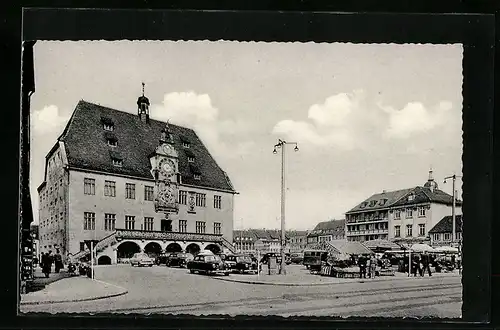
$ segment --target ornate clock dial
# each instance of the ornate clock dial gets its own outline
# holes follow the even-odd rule
[[[171,176],[175,171],[175,165],[172,161],[168,160],[164,160],[160,162],[160,168],[159,168],[163,176]]]

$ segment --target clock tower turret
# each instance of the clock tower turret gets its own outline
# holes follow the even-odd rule
[[[178,209],[177,197],[178,193],[178,186],[180,183],[180,177],[178,163],[178,154],[174,145],[172,136],[167,123],[166,127],[162,129],[159,144],[151,155],[150,160],[152,168],[151,171],[155,180],[155,195],[154,199],[155,209],[156,212],[177,213]]]

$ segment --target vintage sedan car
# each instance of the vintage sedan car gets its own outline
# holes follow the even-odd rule
[[[304,259],[304,254],[302,253],[292,253],[290,257],[290,259],[291,263],[298,264],[302,264]]]
[[[147,266],[152,267],[154,264],[154,262],[152,258],[145,253],[135,253],[131,259],[130,257],[130,261],[129,261],[132,266],[139,266],[137,267],[143,266]]]
[[[257,273],[257,263],[253,262],[251,257],[247,255],[227,255],[225,262],[229,269],[230,268],[232,272],[241,273]]]
[[[168,259],[171,254],[172,253],[165,253],[167,254],[162,254],[156,257],[155,260],[156,265],[160,265],[163,264],[167,265]]]
[[[212,274],[222,274],[228,276],[231,270],[228,268],[226,266],[219,256],[215,255],[205,254],[200,254],[196,256],[195,255],[194,259],[187,262],[187,267],[192,274],[196,272],[199,274],[205,274],[209,275]]]
[[[187,262],[193,259],[192,255],[188,253],[173,253],[168,256],[168,257],[166,261],[166,265],[169,267],[173,267],[176,266],[185,268],[187,266]]]

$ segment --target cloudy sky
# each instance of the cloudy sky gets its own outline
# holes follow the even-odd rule
[[[151,117],[195,128],[240,193],[235,200],[235,228],[278,228],[280,212],[280,157],[271,153],[278,138],[298,142],[300,151],[295,153],[291,146],[287,155],[287,229],[311,229],[317,222],[343,217],[345,212],[374,193],[425,184],[430,166],[440,187],[451,194],[451,183],[443,185],[443,178],[454,173],[461,175],[462,135],[462,45],[424,45],[313,43],[195,42],[39,42],[35,46],[36,91],[32,97],[32,117],[31,188],[36,219],[38,215],[38,197],[36,189],[43,180],[45,155],[53,145],[80,99],[136,114],[136,101],[141,92],[141,81],[146,82],[146,94],[152,103]]]

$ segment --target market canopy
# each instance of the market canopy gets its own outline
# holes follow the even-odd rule
[[[434,249],[437,252],[441,252],[458,253],[458,248],[457,248],[449,246],[442,246]]]
[[[343,241],[341,242],[332,242],[331,244],[338,250],[343,254],[350,255],[372,254],[374,254],[375,253],[359,242],[353,241]]]
[[[366,247],[373,250],[376,249],[397,250],[401,250],[401,246],[393,242],[386,240],[379,239],[375,240],[372,240],[361,243]]]
[[[435,252],[435,251],[432,247],[427,244],[417,243],[419,244],[413,244],[410,249],[411,251],[416,252]]]

